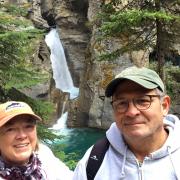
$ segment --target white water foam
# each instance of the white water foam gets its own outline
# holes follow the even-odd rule
[[[51,53],[50,57],[52,65],[53,73],[53,77],[55,81],[56,87],[64,92],[66,92],[70,93],[70,99],[74,99],[74,98],[78,97],[79,93],[79,88],[75,87],[74,87],[71,75],[68,68],[64,51],[59,35],[56,29],[53,29],[46,35],[45,40],[51,51]]]

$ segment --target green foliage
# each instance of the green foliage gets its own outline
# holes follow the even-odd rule
[[[33,110],[39,114],[41,116],[44,121],[44,122],[48,124],[50,122],[48,122],[51,116],[54,109],[54,107],[52,103],[44,101],[36,100],[36,102],[33,107]]]
[[[43,74],[42,76],[40,73],[34,71],[27,62],[28,57],[26,56],[33,53],[34,47],[32,46],[33,42],[32,36],[35,36],[32,31],[28,30],[28,32],[8,32],[0,35],[0,43],[1,41],[0,50],[0,81],[2,85],[6,88],[9,88],[13,86],[18,88],[22,88],[27,86],[31,86],[38,83],[39,82],[45,81],[47,77]],[[38,37],[36,34],[36,39]]]
[[[27,54],[31,53],[32,48],[31,44],[33,43],[33,39],[36,39],[43,35],[43,31],[35,28],[32,28],[32,23],[31,21],[24,18],[22,18],[23,13],[25,10],[19,7],[12,5],[8,4],[3,6],[1,4],[0,9],[0,43],[0,68],[2,71],[6,70],[10,72],[12,70],[16,67],[21,65],[24,66],[23,63],[27,64],[27,62],[25,62]],[[1,82],[4,77],[0,79]]]
[[[132,34],[132,30],[133,31],[137,30],[134,28],[141,27],[146,22],[150,20],[156,21],[155,20],[157,19],[168,22],[180,18],[177,16],[175,16],[162,11],[154,12],[152,12],[145,10],[131,9],[133,10],[118,11],[109,16],[108,21],[107,20],[107,19],[104,20],[100,30],[103,34],[104,37],[109,36],[117,36],[121,33],[126,33]]]
[[[175,103],[179,103],[179,94],[180,84],[179,80],[180,74],[180,68],[177,66],[168,65],[167,67],[166,65],[166,85],[167,93],[171,96],[172,104]],[[175,77],[176,76],[178,77]]]
[[[180,78],[180,68],[177,66],[173,66],[172,63],[168,62],[167,62],[164,67],[165,72],[166,76],[166,80],[165,84],[167,93],[171,98],[172,104],[176,103],[177,99],[178,101],[179,92],[178,92],[180,88],[180,83],[178,82],[178,78],[179,76]],[[157,62],[151,62],[149,66],[152,69],[156,71],[157,71]],[[178,75],[178,77],[177,76],[175,79],[174,74]]]
[[[20,32],[8,32],[1,34],[0,35],[0,43],[1,41],[0,48],[0,55],[1,59],[0,60],[0,64],[3,64],[3,61],[8,61],[5,63],[9,63],[6,65],[14,64],[17,60],[17,62],[28,52],[24,52],[29,49],[28,48],[30,44],[32,42],[32,38],[38,37],[38,34],[32,34],[36,32],[41,32],[42,35],[42,32],[38,30],[32,30],[34,29]],[[27,48],[25,48],[26,46]]]
[[[27,96],[21,92],[16,89],[12,87],[11,89],[5,89],[4,91],[7,98],[4,100],[6,101],[10,99],[11,100],[17,101],[21,101],[25,102],[30,105],[34,112],[41,117],[43,121],[42,123],[45,124],[49,124],[49,122],[52,117],[51,118],[53,111],[54,113],[54,106],[51,102],[35,99],[32,98]]]
[[[26,99],[26,101],[32,108],[34,112],[42,118],[43,122],[43,124],[48,124],[51,117],[52,113],[54,110],[54,105],[50,102],[45,101],[37,100],[31,98],[27,98],[29,99]],[[45,134],[44,135],[45,137]]]
[[[61,160],[64,162],[65,162],[66,165],[72,170],[74,170],[78,162],[77,157],[79,156],[75,153],[70,153],[66,155],[65,153],[65,158]],[[59,158],[61,159],[61,155]]]
[[[66,154],[63,151],[63,146],[60,147],[60,144],[58,147],[53,144],[57,141],[64,137],[55,133],[47,127],[52,123],[52,114],[54,111],[54,105],[50,102],[38,100],[33,99],[22,94],[23,93],[18,94],[19,90],[15,91],[14,87],[17,89],[28,88],[37,84],[47,81],[48,74],[43,74],[35,69],[32,64],[31,59],[36,47],[35,46],[36,41],[44,35],[44,31],[32,27],[32,22],[22,17],[27,15],[27,11],[26,8],[21,8],[10,4],[2,7],[0,4],[0,84],[4,91],[4,96],[1,101],[5,101],[8,99],[14,100],[23,101],[29,104],[32,108],[35,113],[41,117],[43,121],[38,124],[37,129],[39,139],[50,147],[61,160],[65,161],[69,168],[74,169],[77,162],[76,153]]]
[[[27,8],[23,8],[9,4],[4,5],[0,5],[0,65],[0,83],[3,89],[5,89],[8,91],[13,87],[17,89],[25,88],[26,87],[30,87],[38,83],[42,82],[47,81],[47,75],[41,73],[34,69],[30,57],[32,57],[36,47],[34,46],[36,41],[44,35],[44,31],[37,29],[32,27],[32,22],[22,17],[26,15]],[[43,119],[48,120],[50,115],[53,111],[53,107],[51,103],[44,102],[40,101],[34,101],[30,98],[26,101],[25,97],[24,101],[31,105],[36,113],[42,117]],[[11,30],[13,26],[13,31]],[[10,97],[13,99],[14,97]]]
[[[69,153],[67,154],[63,151],[64,145],[58,144],[55,142],[63,138],[63,136],[55,133],[54,132],[43,125],[41,124],[39,124],[37,128],[38,136],[40,140],[49,146],[57,158],[58,158],[62,161],[72,170],[74,170],[77,164],[78,160],[78,155],[75,153]]]
[[[45,35],[45,31],[40,29],[34,28],[29,28],[28,30],[28,28],[24,31],[27,33],[29,37],[30,38],[41,37]]]
[[[16,16],[21,16],[26,17],[28,12],[27,9],[29,7],[21,7],[16,5],[10,4],[6,4],[4,5],[0,5],[0,8],[5,8],[6,10],[5,11],[10,14]]]
[[[37,132],[39,139],[52,148],[52,144],[55,140],[63,138],[63,136],[58,135],[54,133],[51,129],[49,129],[44,125],[41,123],[39,123],[37,127]]]
[[[78,161],[79,161],[78,156],[79,158],[78,154],[74,153],[70,153],[66,154],[63,150],[63,145],[59,144],[53,144],[51,147],[52,150],[56,156],[57,157],[63,161],[71,170],[74,170],[76,166]]]
[[[25,33],[21,32],[6,32],[8,33],[1,34],[0,37],[1,44],[0,47],[0,55],[1,59],[0,60],[0,64],[1,68],[7,66],[13,66],[17,63],[20,62],[21,58],[20,58],[24,52],[23,51],[23,46],[25,46],[28,40],[28,36]]]
[[[66,162],[71,169],[75,168],[76,162],[70,158],[76,156],[71,154],[67,155],[63,152],[62,148],[57,150],[58,149],[53,148],[56,141],[60,140],[64,136],[58,135],[47,127],[52,123],[52,114],[54,111],[54,105],[50,102],[38,100],[33,99],[20,93],[19,93],[18,89],[27,88],[43,82],[47,81],[48,77],[48,73],[42,73],[36,70],[33,66],[31,59],[36,47],[35,45],[38,40],[44,35],[44,31],[37,29],[32,27],[32,22],[22,17],[27,15],[27,10],[13,5],[8,5],[6,6],[0,7],[0,84],[4,91],[5,98],[1,100],[5,101],[8,99],[14,100],[23,101],[29,104],[32,108],[35,113],[41,117],[43,121],[39,123],[37,127],[38,137],[40,140],[50,146],[58,157]]]
[[[171,2],[167,2],[163,4],[156,4],[158,2],[152,1],[132,1],[125,5],[123,5],[122,1],[118,0],[113,0],[105,4],[102,8],[102,12],[97,15],[97,19],[94,22],[95,26],[99,26],[99,31],[97,41],[111,40],[111,38],[117,38],[121,39],[125,38],[126,40],[122,46],[117,48],[113,52],[108,50],[101,51],[100,60],[112,60],[116,58],[121,54],[135,50],[143,49],[152,48],[156,47],[156,38],[158,34],[156,34],[157,30],[157,24],[161,25],[161,29],[163,32],[161,39],[161,45],[169,43],[169,48],[172,42],[173,36],[175,39],[174,33],[178,34],[178,30],[175,31],[173,27],[180,23],[180,17],[178,13],[178,2],[174,1],[172,6]],[[167,38],[164,38],[165,33]]]
[[[24,19],[22,20],[18,18],[16,18],[12,16],[5,14],[1,12],[0,13],[0,33],[4,33],[6,29],[10,30],[14,30],[14,29],[19,27],[24,28],[29,27],[27,26],[32,26],[32,23],[28,20]]]
[[[108,52],[106,52],[102,53],[98,58],[99,61],[107,60],[111,61],[115,60],[118,56],[124,52],[125,52],[124,48],[122,49],[122,48],[115,51],[111,52],[106,53]]]
[[[34,85],[45,80],[46,75],[40,75],[40,73],[36,73],[28,64],[30,64],[29,59],[30,55],[32,56],[34,52],[35,47],[33,46],[35,39],[41,38],[44,33],[43,31],[32,27],[31,21],[17,17],[11,15],[6,12],[0,11],[0,48],[0,83],[6,88],[14,87],[21,88]]]
[[[10,89],[11,87],[15,87],[16,89],[20,89],[28,87],[28,88],[39,83],[41,83],[47,81],[48,78],[46,74],[43,74],[38,72],[34,70],[29,67],[16,67],[14,68],[9,68],[11,69],[4,71],[6,72],[0,72],[1,77],[2,79],[1,81],[4,85],[5,89]]]

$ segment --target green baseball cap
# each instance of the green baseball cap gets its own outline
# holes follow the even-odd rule
[[[164,85],[161,79],[158,74],[154,71],[150,69],[144,67],[140,68],[136,67],[137,66],[134,66],[127,68],[117,75],[115,77],[107,86],[105,92],[106,97],[111,97],[116,89],[116,88],[122,81],[123,80],[128,79],[126,80],[130,80],[138,84],[147,89],[153,89],[157,88],[161,90],[162,92],[166,92],[165,91]]]

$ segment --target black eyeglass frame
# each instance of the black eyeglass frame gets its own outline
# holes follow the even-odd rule
[[[114,100],[113,100],[110,102],[112,106],[112,107],[114,110],[115,111],[121,113],[123,113],[127,111],[128,110],[130,101],[132,101],[133,105],[140,111],[143,111],[148,109],[148,107],[149,109],[152,103],[152,99],[153,97],[157,97],[160,98],[164,96],[160,95],[148,95],[148,94],[143,96],[135,98],[134,98],[130,100],[125,99],[126,103],[127,102],[126,106],[123,111],[120,111],[116,110],[116,109],[113,105],[114,102],[118,101],[118,99]],[[141,100],[139,99],[146,96],[149,97],[150,101],[149,100],[149,105],[143,108],[139,108],[137,105],[137,100]]]

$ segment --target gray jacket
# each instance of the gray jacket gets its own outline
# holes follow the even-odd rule
[[[164,125],[169,131],[169,135],[165,143],[162,147],[145,158],[142,164],[139,164],[136,158],[133,153],[129,150],[127,146],[124,142],[121,134],[115,123],[112,124],[110,128],[106,133],[107,137],[110,142],[110,146],[105,156],[101,166],[99,170],[96,175],[94,180],[122,180],[120,179],[129,180],[161,180],[159,179],[168,180],[180,180],[180,139],[179,141],[180,135],[180,121],[176,116],[172,115],[167,115],[164,121]],[[86,166],[89,155],[92,148],[91,147],[80,161],[75,169],[74,176],[73,180],[87,180],[86,173]]]

